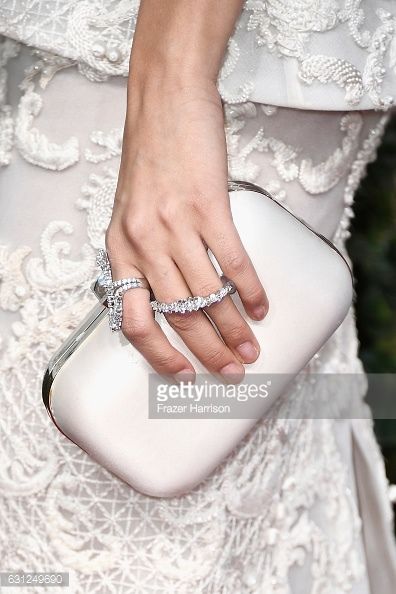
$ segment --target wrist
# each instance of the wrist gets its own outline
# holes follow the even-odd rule
[[[195,51],[188,51],[187,47],[183,50],[181,47],[173,48],[171,47],[162,52],[159,47],[152,51],[146,51],[138,46],[132,49],[129,66],[129,81],[136,85],[144,87],[147,84],[153,86],[156,79],[160,80],[160,84],[169,82],[176,86],[190,86],[196,81],[199,83],[209,81],[216,83],[221,65],[221,60],[219,56],[213,56],[210,51],[199,54]]]
[[[132,78],[144,80],[146,76],[152,77],[152,70],[182,83],[194,78],[216,81],[225,55],[227,43],[235,23],[236,16],[242,0],[223,0],[215,3],[211,0],[175,0],[171,3],[148,0],[142,0],[132,43],[129,70]],[[225,12],[222,2],[231,3]]]
[[[150,68],[130,68],[127,93],[128,111],[139,110],[144,104],[149,110],[163,105],[164,101],[183,102],[193,99],[205,98],[221,104],[221,98],[217,89],[216,80],[204,73],[191,72],[186,69],[181,70],[175,69],[174,64],[155,64],[151,63]]]

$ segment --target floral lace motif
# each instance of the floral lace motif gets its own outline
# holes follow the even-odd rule
[[[325,104],[324,109],[342,109],[367,108],[388,109],[394,102],[396,30],[396,6],[393,0],[252,0],[246,0],[230,40],[218,80],[218,88],[224,100],[230,104],[251,100],[263,102],[268,101],[268,81],[264,85],[270,65],[272,90],[271,94],[279,105],[292,105],[293,99],[289,92],[283,64],[293,69],[295,64],[301,81],[312,88],[308,94],[302,89],[298,107]],[[16,0],[0,6],[0,33],[41,49],[48,50],[76,61],[81,72],[91,80],[104,80],[112,75],[128,75],[129,58],[140,0]],[[393,95],[383,94],[384,81]],[[334,87],[332,93],[327,92],[323,85]]]
[[[48,53],[35,51],[21,87],[23,94],[15,111],[3,104],[16,132],[14,142],[3,142],[3,164],[12,167],[12,149],[37,168],[49,170],[54,176],[84,160],[97,168],[82,185],[74,204],[85,218],[88,239],[76,260],[70,257],[70,244],[59,236],[72,236],[74,227],[66,220],[50,220],[40,235],[40,253],[34,256],[30,245],[0,245],[0,309],[19,315],[0,345],[0,392],[2,396],[0,423],[0,556],[4,571],[22,567],[38,571],[58,569],[71,572],[72,593],[126,592],[201,594],[291,594],[290,573],[309,575],[307,594],[347,592],[366,574],[360,547],[361,523],[346,464],[335,441],[336,420],[283,419],[290,402],[287,393],[277,404],[278,419],[262,420],[215,473],[187,496],[157,501],[135,492],[109,474],[55,430],[45,413],[40,396],[41,378],[50,356],[97,300],[88,289],[97,272],[94,261],[95,250],[103,244],[115,193],[122,129],[93,130],[88,141],[77,134],[58,146],[33,124],[47,84],[60,68],[76,66]],[[289,188],[296,184],[311,197],[323,196],[331,189],[344,183],[344,210],[334,239],[344,252],[354,191],[368,161],[372,159],[387,117],[381,116],[367,138],[362,137],[363,113],[347,113],[338,118],[342,136],[340,146],[333,147],[321,163],[307,157],[301,147],[267,134],[266,125],[282,115],[281,108],[247,102],[237,105],[225,105],[226,127],[230,177],[259,182],[262,171],[254,157],[271,157],[267,187],[288,207]],[[344,322],[306,367],[293,390],[293,406],[299,407],[319,396],[310,378],[310,372],[357,372],[356,389],[349,395],[351,404],[364,412],[365,376],[358,356],[353,307]],[[3,85],[6,59],[17,53],[18,45],[8,40],[2,46]],[[384,476],[380,454],[374,462]],[[331,394],[335,408],[344,404]],[[371,420],[367,420],[367,435],[372,436]],[[116,24],[123,14],[115,13],[112,19]],[[87,10],[86,2],[80,2],[79,11]],[[329,17],[323,16],[323,26],[329,26]]]

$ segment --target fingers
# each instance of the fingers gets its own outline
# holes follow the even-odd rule
[[[174,376],[177,380],[192,378],[196,372],[185,356],[172,346],[153,315],[149,300],[149,291],[142,289],[133,289],[125,292],[123,296],[123,317],[121,329],[123,333],[158,373]],[[227,381],[242,378],[244,374],[243,366],[230,349],[226,346],[205,314],[201,311],[182,314],[172,313],[166,315],[168,322],[179,334],[187,346],[210,372],[219,374]],[[130,276],[146,276],[152,288],[156,299],[169,302],[181,298],[185,298],[191,294],[178,268],[169,257],[150,265],[150,274],[143,274],[132,264],[127,265],[113,258],[109,255],[112,271],[113,280]]]
[[[157,300],[170,302],[193,295],[208,295],[221,287],[222,283],[215,268],[209,258],[203,242],[210,248],[225,275],[234,282],[247,314],[254,319],[262,319],[268,310],[268,300],[264,289],[238,234],[231,217],[227,220],[223,213],[221,225],[217,223],[212,211],[204,234],[192,229],[186,242],[185,227],[174,236],[173,249],[167,254],[157,246],[157,250],[145,251],[135,258],[139,265],[126,265],[109,254],[113,273],[113,280],[133,275],[146,277]],[[218,374],[228,381],[240,381],[245,374],[243,363],[253,363],[259,355],[260,347],[250,327],[228,295],[219,303],[214,303],[204,310],[181,313],[162,314],[192,352],[211,373]],[[194,372],[191,362],[172,345],[155,319],[149,301],[148,290],[127,290],[123,297],[123,317],[122,330],[125,335],[159,374],[186,375]],[[129,254],[134,253],[129,246]]]
[[[225,342],[242,363],[253,363],[257,358],[260,351],[260,346],[251,329],[240,313],[230,296],[226,296],[221,302],[213,304],[205,310],[208,316],[212,319]],[[212,293],[222,286],[221,280],[209,257],[201,239],[197,236],[190,237],[188,244],[175,255],[176,262],[182,273],[193,295],[206,295]]]
[[[164,314],[172,327],[180,336],[186,345],[202,363],[210,373],[218,374],[227,381],[232,381],[242,379],[244,375],[244,368],[239,359],[223,341],[208,318],[202,310],[183,313],[172,313]],[[168,302],[188,297],[191,293],[179,269],[173,261],[163,261],[162,267],[152,266],[148,278],[157,300]],[[222,287],[217,274],[217,281],[216,286]],[[208,260],[205,250],[203,256]],[[213,284],[209,292],[213,290]]]
[[[247,314],[253,319],[259,320],[263,319],[268,311],[269,307],[268,299],[263,286],[243,245],[236,228],[231,218],[225,221],[223,216],[221,223],[213,222],[202,235],[209,248],[218,262],[224,274],[234,282]]]
[[[157,373],[171,375],[177,380],[191,378],[195,376],[194,368],[187,358],[172,345],[155,319],[150,303],[150,295],[148,290],[139,288],[126,291],[123,296],[123,316],[121,330],[126,337],[145,358]],[[109,254],[113,280],[119,279],[131,276],[141,277],[145,276],[135,266],[118,261]]]

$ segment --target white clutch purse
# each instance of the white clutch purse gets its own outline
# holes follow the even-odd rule
[[[208,476],[227,456],[287,387],[286,379],[295,377],[329,338],[345,318],[354,297],[353,278],[347,261],[332,243],[290,212],[261,188],[251,183],[229,181],[230,201],[233,219],[243,243],[264,286],[269,300],[269,312],[263,321],[254,321],[247,317],[237,292],[231,297],[251,327],[261,346],[260,356],[254,363],[246,366],[246,374],[254,373],[264,377],[273,374],[284,374],[285,381],[275,382],[267,397],[259,400],[256,418],[153,418],[149,416],[148,382],[152,368],[121,332],[112,332],[108,324],[105,294],[101,293],[97,282],[91,286],[100,301],[52,357],[45,372],[42,388],[43,401],[52,420],[60,431],[105,468],[137,490],[151,496],[168,497],[186,493]],[[161,325],[170,341],[191,360],[198,374],[208,373],[166,321]],[[212,253],[208,252],[219,273],[220,269]]]

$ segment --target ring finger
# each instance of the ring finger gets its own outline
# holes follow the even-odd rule
[[[228,380],[242,378],[244,374],[244,367],[232,351],[223,341],[204,312],[198,310],[184,313],[168,313],[164,314],[167,320],[172,327],[180,336],[186,345],[211,373],[217,373]],[[155,296],[158,301],[170,302],[191,296],[190,290],[178,267],[173,260],[169,258],[163,261],[161,266],[151,266],[150,273],[146,274]],[[214,285],[210,292],[216,289]]]
[[[212,304],[209,308],[205,308],[207,315],[212,319],[226,343],[236,355],[242,363],[253,363],[259,355],[260,347],[258,342],[249,326],[230,297],[226,296],[221,302]],[[204,295],[209,294],[222,286],[221,280],[209,257],[201,239],[197,235],[196,242],[192,238],[189,242],[189,248],[179,252],[175,258],[179,267],[182,271],[190,289],[194,295]],[[190,262],[196,262],[195,267],[191,266]]]

